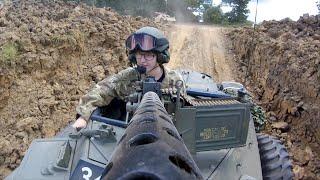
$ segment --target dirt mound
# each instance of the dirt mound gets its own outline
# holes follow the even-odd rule
[[[124,39],[131,33],[142,26],[148,25],[163,28],[150,20],[139,17],[121,16],[109,8],[95,8],[80,4],[68,3],[61,1],[43,1],[39,2],[29,1],[15,1],[17,2],[3,7],[0,13],[0,114],[0,180],[20,164],[26,150],[34,138],[49,137],[54,135],[69,122],[75,118],[75,108],[81,95],[96,82],[108,75],[113,74],[127,66],[126,54],[124,46]]]
[[[254,33],[252,28],[243,28],[232,31],[229,35],[233,45],[233,49],[238,59],[238,70],[242,74],[243,80],[250,89],[256,96],[256,100],[264,107],[267,112],[269,123],[274,124],[267,129],[274,135],[278,136],[283,139],[293,157],[294,163],[295,179],[320,179],[320,115],[319,111],[320,107],[320,22],[320,15],[314,16],[305,15],[295,22],[289,19],[285,19],[280,21],[267,21],[260,24]]]

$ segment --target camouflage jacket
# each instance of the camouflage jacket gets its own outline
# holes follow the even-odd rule
[[[92,112],[98,107],[108,105],[114,98],[118,98],[122,100],[131,93],[134,92],[134,87],[133,89],[132,83],[138,80],[139,75],[137,71],[131,67],[126,69],[116,74],[106,78],[97,84],[96,84],[94,88],[87,93],[87,94],[80,98],[79,104],[76,109],[77,113],[83,117],[84,119],[88,120]],[[165,76],[161,84],[161,88],[164,89],[169,88],[171,84],[175,84],[176,80],[183,80],[180,74],[174,71],[164,68]]]

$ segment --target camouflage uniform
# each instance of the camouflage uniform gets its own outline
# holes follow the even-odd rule
[[[138,72],[134,69],[130,67],[126,69],[119,72],[119,73],[109,77],[105,79],[100,82],[89,92],[81,98],[79,104],[76,109],[77,113],[82,116],[86,120],[88,120],[92,112],[98,107],[108,105],[114,98],[118,98],[122,100],[127,96],[134,91],[132,84],[133,82],[137,81],[139,76]],[[169,88],[170,84],[174,84],[178,80],[183,80],[180,74],[174,71],[164,68],[165,76],[161,84],[161,89]]]

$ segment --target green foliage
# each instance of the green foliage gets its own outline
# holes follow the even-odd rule
[[[200,6],[203,2],[203,0],[184,0],[184,1],[188,7],[190,7],[195,8]]]
[[[150,17],[154,14],[153,13],[158,11],[163,12],[165,11],[166,5],[164,0],[139,0],[135,1],[121,0],[116,1],[114,0],[110,0],[106,2],[106,6],[109,6],[117,11],[122,14],[126,14],[136,16]]]
[[[110,7],[118,12],[118,13],[136,16],[141,16],[148,17],[152,16],[154,12],[158,11],[163,12],[165,11],[166,5],[165,0],[114,0],[64,0],[67,1],[73,1],[79,3],[84,3],[88,5],[99,7]]]
[[[10,61],[12,61],[16,58],[18,54],[18,49],[17,44],[12,42],[7,42],[9,43],[4,44],[1,51],[1,59],[7,62]]]
[[[89,5],[94,5],[97,7],[110,7],[115,10],[119,13],[122,14],[135,16],[152,17],[155,15],[154,12],[163,12],[168,14],[172,16],[181,17],[179,18],[195,19],[195,17],[191,12],[187,10],[187,7],[198,7],[204,1],[202,0],[147,0],[68,0],[72,1],[85,3]]]
[[[175,16],[178,22],[185,21],[189,21],[187,22],[193,21],[197,21],[197,19],[196,17],[191,11],[187,10],[187,7],[191,7],[186,1],[178,0],[168,0],[167,8],[166,9],[166,13],[172,16]]]
[[[232,8],[231,12],[226,13],[227,18],[230,23],[245,23],[247,20],[248,15],[249,11],[247,8],[247,6],[250,0],[222,0],[223,3],[229,4]]]
[[[231,12],[223,13],[221,9],[221,5],[212,7],[210,6],[203,6],[205,7],[205,11],[203,16],[205,24],[206,23],[211,23],[223,25],[237,25],[241,26],[246,25],[252,25],[252,23],[248,21],[247,22],[247,18],[249,11],[247,8],[247,4],[249,3],[249,0],[222,0],[223,3],[227,4],[232,7],[232,8]]]
[[[222,24],[227,24],[228,22],[227,23],[227,19],[226,17],[222,11],[220,6],[215,6],[211,7],[208,7],[205,11],[203,16],[204,20],[205,23]]]
[[[76,30],[66,34],[60,35],[52,35],[50,38],[50,44],[51,44],[56,47],[59,47],[59,49],[64,49],[69,50],[73,52],[76,52],[83,53],[85,48],[85,44],[86,36],[81,32]]]
[[[252,109],[250,109],[253,120],[255,127],[256,132],[259,132],[265,128],[266,123],[266,119],[265,112],[262,107],[259,106],[254,104],[251,108]]]
[[[212,7],[206,4],[203,4],[204,0],[133,0],[72,0],[79,3],[80,2],[99,7],[110,7],[118,12],[118,13],[127,15],[148,17],[152,17],[155,15],[154,12],[163,12],[171,16],[175,16],[178,21],[197,21],[193,13],[187,8],[196,9],[203,5],[206,10],[204,13],[204,20],[206,23],[227,24],[242,24],[247,22],[247,15],[249,11],[247,8],[247,6],[250,0],[222,0],[222,2],[227,4],[232,7],[232,11],[223,15],[220,6]]]
[[[244,97],[243,101],[244,101],[249,104],[250,104],[250,111],[255,127],[256,132],[259,132],[264,129],[267,122],[265,112],[261,106],[259,106],[253,102],[252,96],[251,96],[248,94]],[[224,89],[223,92],[230,95],[235,98],[238,97],[238,93],[236,90],[232,89]]]

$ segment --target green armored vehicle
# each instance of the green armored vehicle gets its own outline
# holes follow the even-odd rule
[[[91,121],[86,128],[76,131],[69,126],[53,139],[37,139],[33,141],[20,166],[5,179],[26,179],[30,180],[41,179],[82,179],[87,180],[110,179],[237,179],[245,180],[276,179],[292,179],[292,166],[287,151],[279,140],[267,135],[256,134],[253,122],[250,113],[250,104],[246,100],[246,92],[242,84],[229,82],[216,84],[210,76],[189,70],[178,70],[185,81],[186,93],[182,91],[182,81],[172,85],[170,89],[160,89],[160,84],[150,77],[137,82],[136,91],[128,97],[124,108],[117,100],[112,101],[106,108],[97,109],[91,116]]]

